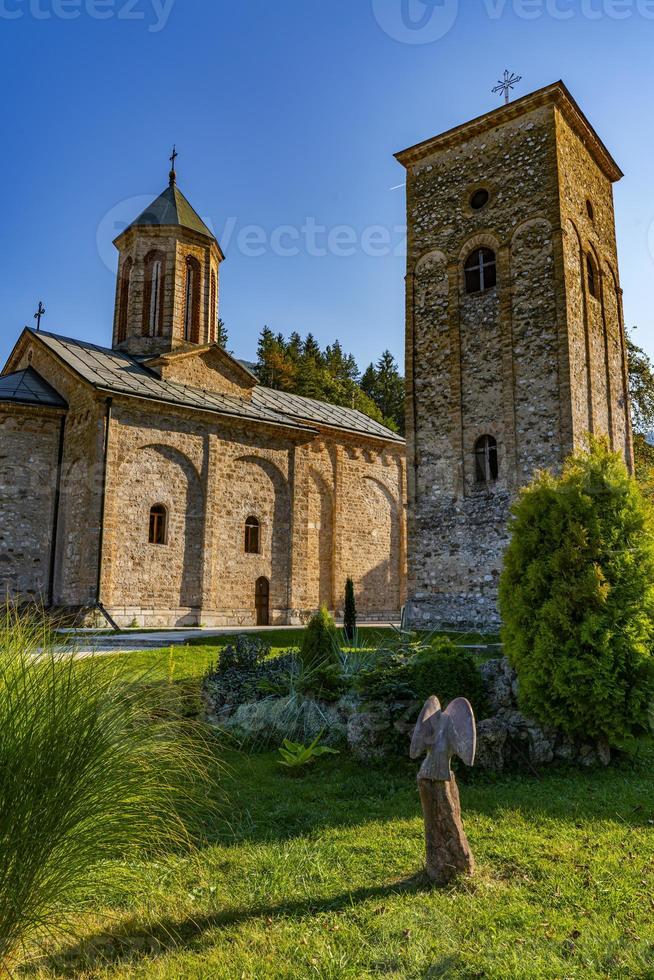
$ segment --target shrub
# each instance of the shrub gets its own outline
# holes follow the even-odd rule
[[[227,645],[221,653],[217,667],[210,670],[203,685],[218,706],[236,705],[255,700],[258,696],[259,686],[265,675],[264,664],[270,656],[270,648],[258,638],[240,634],[232,644]]]
[[[345,593],[344,622],[344,632],[346,640],[350,643],[354,642],[356,634],[357,620],[356,606],[355,601],[354,584],[351,578],[348,578],[346,582]]]
[[[324,605],[311,619],[305,631],[300,651],[300,658],[305,667],[312,668],[322,665],[333,664],[337,663],[336,653],[337,641],[337,631],[333,619]]]
[[[395,703],[410,701],[415,702],[419,710],[428,697],[436,695],[444,707],[456,697],[467,697],[478,716],[482,716],[485,706],[483,679],[473,657],[446,638],[430,638],[426,641],[411,645],[404,642],[395,645],[395,649],[382,649],[375,663],[360,673],[356,681],[357,689],[365,701]]]
[[[511,537],[500,585],[500,604],[504,623],[502,634],[506,652],[519,677],[521,704],[526,712],[540,722],[572,736],[604,740],[619,747],[647,726],[647,708],[652,695],[652,644],[654,637],[654,541],[649,510],[634,480],[630,478],[621,458],[610,452],[605,441],[592,440],[589,452],[576,454],[567,461],[560,478],[541,472],[523,492],[513,510]]]
[[[416,695],[422,703],[435,693],[444,707],[456,697],[465,697],[470,701],[478,718],[483,717],[486,705],[485,691],[482,675],[474,659],[468,652],[456,647],[452,641],[446,639],[437,641],[430,649],[419,652],[410,664],[412,679],[411,684]]]
[[[10,970],[22,945],[60,928],[85,909],[96,909],[102,900],[134,882],[138,867],[134,859],[142,849],[156,853],[189,842],[187,822],[206,805],[208,747],[194,727],[160,715],[155,691],[141,684],[124,684],[113,662],[105,658],[75,659],[70,653],[58,653],[47,627],[35,617],[6,610],[0,614],[0,896],[0,959]],[[165,698],[167,684],[159,688]]]

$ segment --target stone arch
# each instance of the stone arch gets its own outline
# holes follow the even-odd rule
[[[234,459],[225,472],[224,503],[225,520],[216,561],[216,580],[221,583],[221,605],[240,611],[244,622],[255,622],[254,596],[256,580],[264,576],[270,583],[270,607],[272,620],[281,620],[288,608],[291,561],[290,537],[291,533],[290,492],[287,478],[275,462],[255,453],[247,453]],[[246,554],[244,546],[244,523],[252,515],[260,521],[260,546],[258,554]]]
[[[373,476],[365,475],[361,481],[362,499],[356,517],[356,530],[351,543],[351,560],[358,561],[362,574],[353,577],[356,583],[357,601],[360,609],[368,614],[385,613],[400,608],[400,593],[399,556],[401,549],[400,527],[401,515],[398,501],[392,490],[381,480]]]
[[[323,603],[330,609],[334,607],[333,586],[333,527],[334,497],[332,489],[318,469],[312,466],[309,470],[308,489],[308,518],[307,599],[309,608],[316,609]]]
[[[104,600],[113,606],[179,610],[182,619],[186,610],[198,608],[201,604],[203,567],[204,495],[201,478],[189,457],[173,446],[157,443],[149,443],[134,449],[122,460],[112,481],[112,526],[114,530],[111,551],[111,570],[109,594]],[[151,507],[157,503],[167,509],[167,540],[164,546],[149,543],[149,516]]]
[[[521,433],[517,455],[518,479],[520,484],[539,466],[545,466],[560,453],[560,402],[550,394],[558,388],[560,346],[554,254],[554,235],[552,225],[546,218],[532,218],[521,225],[513,234],[511,244],[512,336],[514,375],[514,414],[516,431]],[[535,397],[535,392],[543,390],[543,397]]]
[[[63,605],[83,605],[94,601],[97,582],[97,534],[93,533],[97,525],[92,515],[93,486],[95,482],[93,470],[87,457],[77,457],[64,466],[62,476],[56,566],[57,602]]]

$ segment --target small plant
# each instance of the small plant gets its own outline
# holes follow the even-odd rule
[[[353,643],[356,635],[357,617],[355,599],[354,584],[352,578],[347,578],[345,590],[344,625],[344,631],[346,639],[348,643]]]
[[[325,732],[320,732],[310,745],[304,745],[285,739],[278,751],[281,757],[278,761],[278,764],[292,771],[298,771],[313,763],[316,758],[329,754],[334,755],[339,754],[338,750],[319,744]]]

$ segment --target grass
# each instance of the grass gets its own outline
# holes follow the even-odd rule
[[[116,978],[228,978],[458,978],[462,980],[590,980],[596,978],[654,978],[654,745],[644,742],[639,756],[602,771],[544,770],[537,776],[492,777],[473,771],[460,774],[460,787],[466,828],[478,865],[476,876],[443,890],[429,888],[422,875],[423,827],[415,781],[416,765],[401,760],[381,766],[359,765],[345,754],[320,760],[302,777],[286,775],[273,752],[255,756],[221,749],[226,772],[216,790],[230,801],[226,818],[205,817],[205,844],[192,856],[172,852],[156,861],[142,861],[139,897],[103,910],[80,924],[81,940],[67,946],[55,945],[15,975],[38,980]],[[173,679],[193,685],[228,637],[219,642],[175,649]],[[171,674],[167,651],[115,655],[129,678],[146,667],[164,684]]]
[[[32,977],[279,978],[449,977],[456,978],[651,978],[654,974],[654,789],[651,774],[652,754],[624,768],[588,773],[551,772],[538,778],[472,778],[461,786],[466,827],[478,864],[477,877],[443,890],[431,890],[420,876],[423,848],[414,765],[363,767],[344,756],[323,760],[303,778],[288,777],[270,754],[258,756],[227,753],[228,774],[223,787],[231,799],[230,822],[208,825],[209,844],[193,858],[175,857],[143,865],[140,900],[111,912],[89,924],[83,940],[31,965],[21,973]]]

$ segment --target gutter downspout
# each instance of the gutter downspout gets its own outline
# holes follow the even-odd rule
[[[48,608],[52,608],[54,604],[54,586],[59,518],[62,473],[66,418],[64,413],[60,421],[60,429],[58,451],[56,483],[52,525],[48,593]]]
[[[96,590],[95,608],[99,610],[113,629],[119,633],[120,629],[103,606],[101,599],[101,587],[105,516],[106,506],[106,485],[108,462],[109,437],[113,398],[107,397],[105,405],[104,445],[101,490],[101,503],[98,548],[98,556]]]

